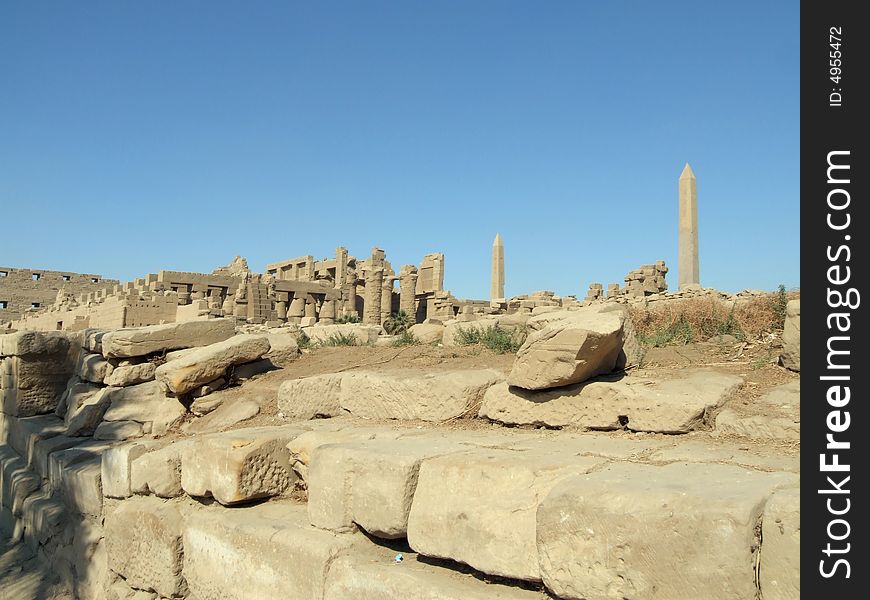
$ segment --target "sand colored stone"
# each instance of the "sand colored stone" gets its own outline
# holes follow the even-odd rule
[[[698,214],[696,180],[694,173],[687,162],[682,172],[679,181],[679,221],[678,274],[679,290],[689,286],[700,286],[699,269],[698,226]]]

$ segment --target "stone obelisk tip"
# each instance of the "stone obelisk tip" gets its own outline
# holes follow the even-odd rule
[[[497,233],[494,240],[493,245],[494,246],[501,246],[503,245],[503,241],[499,233]]]
[[[686,163],[686,164],[682,172],[680,177],[681,179],[690,178],[694,179],[695,175],[689,163]]]

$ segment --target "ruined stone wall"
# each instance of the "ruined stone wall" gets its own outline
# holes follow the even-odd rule
[[[0,267],[0,323],[8,322],[17,319],[35,304],[45,307],[54,303],[59,290],[64,289],[65,293],[77,295],[103,290],[118,284],[118,280],[104,279],[101,275],[54,271],[39,269]]]

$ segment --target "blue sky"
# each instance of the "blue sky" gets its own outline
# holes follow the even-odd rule
[[[436,250],[446,253],[446,286],[459,297],[488,298],[491,242],[498,231],[505,240],[506,294],[515,295],[543,289],[583,296],[590,282],[621,282],[626,272],[644,263],[667,260],[671,289],[677,288],[677,180],[686,160],[698,176],[701,284],[726,290],[799,286],[799,7],[797,2],[634,2],[408,1],[362,2],[7,2],[0,4],[0,265],[100,273],[123,281],[162,269],[209,272],[241,253],[255,271],[274,261],[306,254],[330,258],[339,244],[360,258],[381,246],[396,269]]]

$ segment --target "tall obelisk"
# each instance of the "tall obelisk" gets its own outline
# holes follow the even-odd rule
[[[698,218],[697,203],[696,178],[689,164],[687,162],[679,180],[679,232],[678,265],[678,284],[680,290],[689,285],[700,285],[699,274]]]
[[[491,292],[491,300],[504,299],[504,248],[503,241],[499,233],[497,234],[493,243],[492,250]]]

